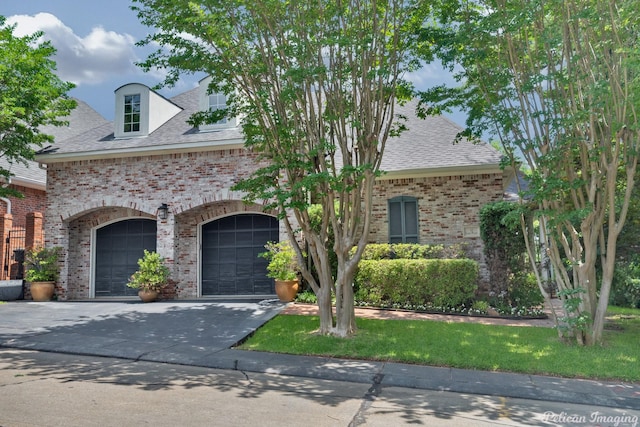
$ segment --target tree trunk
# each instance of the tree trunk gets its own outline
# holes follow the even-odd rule
[[[328,286],[322,286],[316,294],[320,320],[320,325],[318,333],[322,335],[327,335],[333,332],[333,314],[331,296],[331,288]]]
[[[336,326],[333,332],[335,336],[346,337],[352,335],[356,330],[354,302],[353,286],[354,268],[349,268],[339,265],[338,278],[336,285]],[[343,272],[339,270],[348,270]]]

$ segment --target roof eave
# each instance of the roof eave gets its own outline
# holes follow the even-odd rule
[[[20,186],[27,188],[43,191],[46,191],[46,182],[41,181],[37,180],[20,177],[13,175],[10,180],[11,185]]]
[[[244,139],[231,139],[214,143],[210,141],[194,143],[167,144],[155,146],[136,147],[112,150],[96,150],[83,152],[61,153],[45,153],[36,155],[35,160],[40,163],[45,164],[75,161],[107,159],[132,157],[140,155],[148,156],[172,154],[176,153],[214,151],[228,149],[235,149],[244,147]]]
[[[426,168],[390,171],[385,172],[377,179],[382,180],[402,179],[421,178],[464,175],[485,174],[501,174],[502,170],[499,164],[476,164],[474,165],[455,166],[445,167]]]

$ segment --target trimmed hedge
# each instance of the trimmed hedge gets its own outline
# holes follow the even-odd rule
[[[363,253],[362,260],[402,259],[457,259],[466,257],[466,253],[463,245],[459,244],[446,247],[442,245],[402,244],[373,244],[369,243],[366,247]]]
[[[459,307],[473,300],[477,289],[478,275],[478,265],[475,261],[468,259],[386,259],[381,260],[364,260],[360,262],[358,272],[355,279],[355,295],[356,301],[378,306],[408,305],[441,308],[450,308]]]

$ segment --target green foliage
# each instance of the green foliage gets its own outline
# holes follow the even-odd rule
[[[295,280],[299,277],[297,276],[299,270],[296,257],[296,253],[291,245],[288,241],[283,241],[279,242],[270,242],[265,245],[267,251],[258,255],[268,260],[269,262],[267,266],[267,276],[277,280]]]
[[[472,302],[472,310],[477,313],[482,314],[487,314],[490,307],[488,302],[483,300],[477,300]]]
[[[137,271],[133,273],[126,285],[131,288],[149,291],[160,291],[166,284],[170,274],[170,270],[164,263],[164,258],[160,256],[157,252],[145,250],[143,258],[140,258],[137,263],[139,267]]]
[[[52,247],[50,248],[40,248],[27,250],[25,254],[25,280],[29,282],[38,282],[55,281],[58,279],[59,271],[59,267],[58,263],[61,247]]]
[[[615,306],[633,308],[640,308],[640,256],[637,255],[627,262],[618,264],[614,273],[610,303]]]
[[[560,319],[562,323],[559,325],[564,337],[574,337],[577,332],[586,331],[591,320],[590,314],[581,310],[580,307],[582,300],[581,294],[585,294],[586,290],[582,288],[560,290],[558,294],[563,300],[563,305],[566,315]]]
[[[356,300],[365,301],[370,304],[378,306],[409,305],[420,307],[454,308],[464,305],[472,300],[477,289],[478,271],[478,266],[476,262],[468,259],[446,260],[407,260],[398,259],[394,260],[365,260],[360,262],[359,269],[355,279],[355,294]]]
[[[622,233],[619,235],[617,245],[617,259],[624,261],[626,260],[631,261],[640,256],[640,201],[640,173],[636,173],[635,181],[628,208],[627,220],[625,223]],[[620,178],[619,191],[624,191],[626,184]],[[619,205],[617,209],[622,208]]]
[[[465,84],[457,88],[435,88],[424,93],[423,100],[432,110],[456,106],[469,111],[465,136],[478,137],[489,131],[498,135],[512,166],[520,161],[530,168],[528,196],[543,217],[549,240],[547,252],[555,269],[555,279],[559,288],[569,291],[580,288],[586,291],[577,295],[586,314],[577,314],[574,335],[578,342],[590,345],[600,341],[604,324],[604,305],[598,298],[608,299],[619,230],[625,223],[626,206],[630,203],[640,149],[640,131],[637,118],[640,113],[640,47],[637,36],[640,30],[640,16],[636,12],[637,0],[585,0],[581,2],[508,0],[499,2],[479,0],[443,10],[439,17],[446,29],[439,32],[426,27],[421,33],[437,44],[434,49],[446,65],[456,70],[456,79]],[[604,266],[602,277],[598,280],[596,268],[598,264]],[[574,265],[580,265],[580,269],[568,270]]]
[[[526,271],[527,262],[525,241],[519,219],[521,209],[519,204],[501,201],[487,204],[480,209],[480,232],[484,245],[484,249],[491,280],[491,291],[498,293],[506,290],[510,286],[509,278],[512,273]]]
[[[544,298],[539,288],[534,273],[521,273],[516,274],[511,278],[508,290],[508,296],[511,303],[512,307],[537,307],[542,306],[544,302]]]
[[[43,33],[39,32],[20,38],[13,34],[15,26],[5,26],[5,18],[0,15],[0,156],[10,163],[23,163],[27,160],[33,160],[35,154],[34,147],[42,147],[45,143],[53,141],[53,137],[42,132],[42,127],[48,125],[59,126],[65,124],[60,118],[68,115],[75,106],[75,101],[67,98],[66,94],[75,85],[60,80],[55,73],[55,64],[51,57],[56,53],[50,42],[38,42]],[[0,185],[0,196],[7,195],[16,196],[20,194]],[[8,179],[11,175],[10,171],[0,167],[0,176]]]
[[[313,304],[317,303],[317,299],[316,295],[312,291],[306,290],[305,291],[299,292],[296,296],[296,302],[298,302],[306,304]]]
[[[464,258],[466,254],[463,244],[451,245],[447,247],[443,245],[400,244],[368,244],[365,249],[362,258],[364,260],[399,259],[455,259]]]
[[[430,13],[430,3],[423,0],[293,2],[286,0],[255,1],[251,0],[135,0],[133,8],[142,22],[154,30],[141,44],[158,48],[141,65],[146,70],[161,68],[167,71],[165,85],[175,84],[182,73],[205,73],[211,76],[210,90],[227,94],[229,116],[240,116],[245,144],[259,159],[251,176],[239,176],[233,190],[245,192],[245,201],[261,205],[278,213],[291,240],[298,228],[311,243],[308,250],[323,283],[304,265],[300,266],[303,275],[314,291],[334,289],[346,316],[337,316],[335,329],[332,319],[322,318],[321,333],[354,331],[351,281],[358,262],[347,257],[349,249],[367,242],[372,189],[380,170],[385,145],[389,137],[397,136],[406,129],[404,118],[394,113],[395,105],[412,97],[413,85],[403,77],[421,65],[412,46],[422,42],[415,35]],[[311,203],[320,203],[327,211],[319,231],[311,225],[308,208]],[[338,275],[331,274],[330,250],[338,254]],[[211,114],[192,117],[192,124],[216,120]],[[326,247],[331,232],[335,237],[335,249]],[[328,304],[326,296],[320,303]]]

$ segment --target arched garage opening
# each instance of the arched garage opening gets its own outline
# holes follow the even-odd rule
[[[261,295],[271,295],[275,294],[273,279],[266,277],[266,269],[267,261],[257,255],[265,251],[265,244],[270,241],[279,241],[279,223],[276,218],[262,214],[238,214],[212,221],[203,225],[201,233],[202,250],[201,259],[201,295],[206,296]]]
[[[157,232],[156,221],[151,219],[127,219],[107,225],[96,230],[94,283],[95,287],[95,297],[137,296],[137,290],[126,287],[130,276],[138,269],[137,260],[143,257],[144,249],[151,251],[156,251]]]

